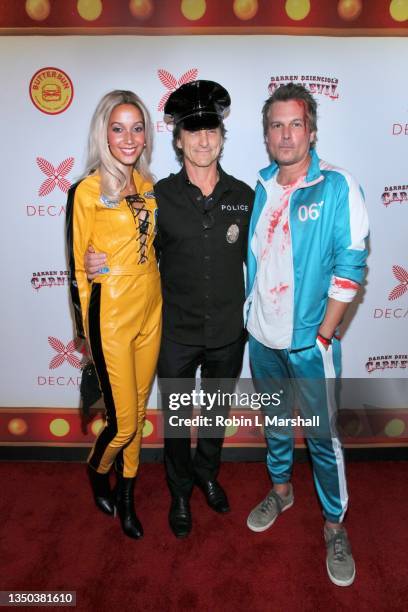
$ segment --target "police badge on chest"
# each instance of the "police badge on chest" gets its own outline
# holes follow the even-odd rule
[[[237,224],[232,224],[228,227],[226,235],[226,241],[230,244],[232,244],[236,242],[239,236],[239,232],[240,232],[239,228]]]

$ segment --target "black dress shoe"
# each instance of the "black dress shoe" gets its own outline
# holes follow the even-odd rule
[[[225,513],[230,511],[228,499],[225,492],[221,486],[216,480],[202,481],[196,480],[197,484],[204,494],[206,498],[208,505],[214,510],[219,513]]]
[[[172,500],[169,513],[169,524],[171,529],[176,537],[181,538],[185,537],[190,533],[192,526],[192,519],[189,500],[185,497],[180,496],[178,497],[173,497]]]
[[[96,506],[103,512],[108,515],[113,516],[115,512],[115,508],[109,482],[109,474],[100,474],[89,466],[88,467],[88,474],[92,489]]]

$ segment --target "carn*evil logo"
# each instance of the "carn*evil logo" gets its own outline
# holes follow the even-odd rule
[[[392,290],[389,294],[388,298],[390,301],[398,299],[408,291],[408,272],[403,267],[395,264],[392,268],[394,276],[400,283],[395,287]]]
[[[338,90],[339,82],[337,78],[328,76],[306,75],[275,75],[270,77],[270,82],[268,86],[269,95],[273,95],[278,88],[291,82],[302,85],[304,87],[313,95],[322,95],[327,97],[332,100],[336,100],[339,98],[339,94]]]
[[[65,346],[62,341],[54,337],[51,336],[47,338],[49,344],[57,353],[51,360],[49,364],[49,369],[55,369],[60,367],[66,361],[72,366],[78,369],[81,369],[81,360],[73,353],[79,351],[79,346],[80,342],[78,339],[72,340]]]
[[[166,70],[162,69],[158,69],[158,75],[161,82],[168,90],[161,98],[158,107],[158,111],[163,111],[166,103],[169,97],[176,89],[182,85],[192,81],[196,80],[198,75],[198,69],[194,68],[187,71],[178,79]]]
[[[64,177],[72,170],[74,163],[74,157],[65,158],[56,168],[47,160],[41,157],[37,157],[36,160],[37,164],[40,169],[47,177],[40,186],[38,194],[41,198],[49,194],[58,186],[61,191],[65,193],[67,192],[71,185],[70,181]]]

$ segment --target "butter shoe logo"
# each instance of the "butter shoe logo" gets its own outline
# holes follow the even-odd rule
[[[395,264],[392,268],[395,277],[400,283],[395,287],[392,290],[389,294],[388,299],[390,301],[398,299],[408,291],[408,273],[403,267]]]
[[[38,194],[41,198],[49,194],[58,186],[62,192],[66,193],[71,186],[71,182],[64,177],[72,170],[74,163],[74,158],[72,157],[67,158],[60,163],[56,168],[47,160],[41,157],[37,157],[36,160],[37,164],[40,169],[47,177],[40,186]]]
[[[198,75],[198,69],[194,68],[184,73],[177,81],[177,78],[165,69],[158,69],[158,75],[161,82],[168,91],[164,94],[160,100],[158,107],[158,111],[163,111],[166,103],[169,97],[176,89],[182,85],[192,81],[196,80]]]
[[[81,367],[81,360],[73,352],[78,352],[78,348],[79,344],[78,340],[72,340],[65,346],[62,341],[54,337],[51,336],[47,338],[49,344],[57,353],[51,360],[49,364],[49,369],[55,369],[60,367],[66,361],[72,366],[78,369],[82,368]]]

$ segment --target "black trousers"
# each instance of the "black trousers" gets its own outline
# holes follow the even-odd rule
[[[158,363],[158,377],[163,381],[162,394],[165,438],[164,443],[164,460],[167,482],[172,496],[191,496],[195,477],[202,481],[215,480],[219,471],[221,452],[224,436],[224,428],[218,428],[214,438],[214,430],[211,431],[211,437],[206,436],[204,428],[200,427],[198,431],[197,447],[192,457],[190,427],[178,431],[178,438],[171,434],[167,419],[172,414],[169,407],[169,379],[181,379],[179,385],[176,380],[170,382],[172,391],[191,393],[197,370],[201,365],[201,377],[205,382],[205,390],[214,392],[219,389],[227,393],[233,391],[234,382],[241,370],[246,334],[243,332],[239,339],[232,343],[218,348],[208,348],[204,346],[193,346],[180,344],[164,337],[162,339]],[[228,406],[218,407],[218,413],[228,410]],[[189,410],[183,409],[184,416]],[[221,379],[228,379],[228,383]]]

